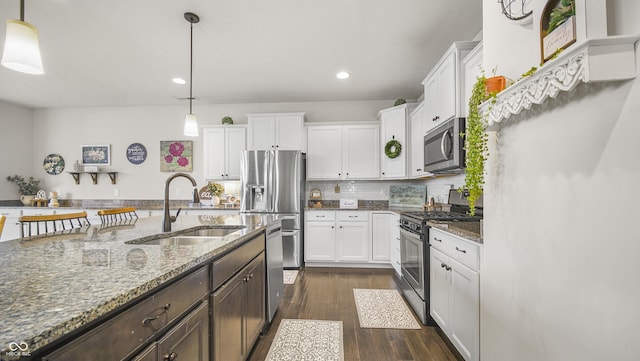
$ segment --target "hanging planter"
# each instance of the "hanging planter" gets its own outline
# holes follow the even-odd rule
[[[385,148],[385,154],[388,158],[393,159],[398,157],[401,153],[402,147],[400,142],[394,139],[393,139],[386,143]]]

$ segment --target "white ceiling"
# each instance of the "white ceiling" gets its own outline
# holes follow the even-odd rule
[[[377,100],[401,98],[416,99],[421,95],[421,81],[452,41],[473,39],[481,29],[482,0],[91,0],[26,0],[25,20],[39,28],[41,51],[46,74],[41,76],[18,73],[0,66],[0,100],[35,108],[183,104],[189,92],[188,85],[175,85],[170,80],[176,76],[189,79],[189,24],[183,17],[184,12],[190,11],[200,15],[200,23],[194,25],[194,95],[199,103],[291,102],[306,101]],[[0,19],[19,18],[19,0],[1,0]],[[350,71],[352,77],[345,81],[336,80],[335,74],[340,70]],[[0,52],[4,45],[5,27],[3,23],[0,32]]]

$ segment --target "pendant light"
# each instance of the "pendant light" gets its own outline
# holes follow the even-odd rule
[[[39,45],[37,28],[31,24],[24,22],[24,0],[20,0],[20,20],[12,19],[8,19],[6,23],[6,35],[2,59],[0,62],[3,66],[16,71],[31,74],[44,74]]]
[[[193,69],[193,24],[199,22],[199,18],[196,14],[189,12],[184,14],[185,19],[190,23],[190,74],[189,85],[190,89],[189,100],[189,113],[185,116],[184,135],[189,136],[198,137],[198,126],[196,118],[192,111],[192,102],[193,98],[192,91]]]

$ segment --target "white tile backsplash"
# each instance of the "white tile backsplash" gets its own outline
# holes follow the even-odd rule
[[[427,185],[427,197],[433,197],[437,202],[446,203],[449,191],[452,187],[456,189],[460,187],[464,184],[464,174],[459,175],[445,176],[430,179],[393,181],[308,181],[306,185],[306,198],[308,201],[310,189],[317,188],[322,192],[322,200],[338,200],[341,198],[349,198],[363,200],[389,200],[389,187],[392,185]],[[340,188],[340,192],[336,194],[335,189],[337,184]]]

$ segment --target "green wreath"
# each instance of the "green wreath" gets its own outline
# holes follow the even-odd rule
[[[398,157],[400,154],[402,149],[401,144],[397,140],[393,139],[386,143],[385,148],[385,153],[387,157],[392,159]]]

